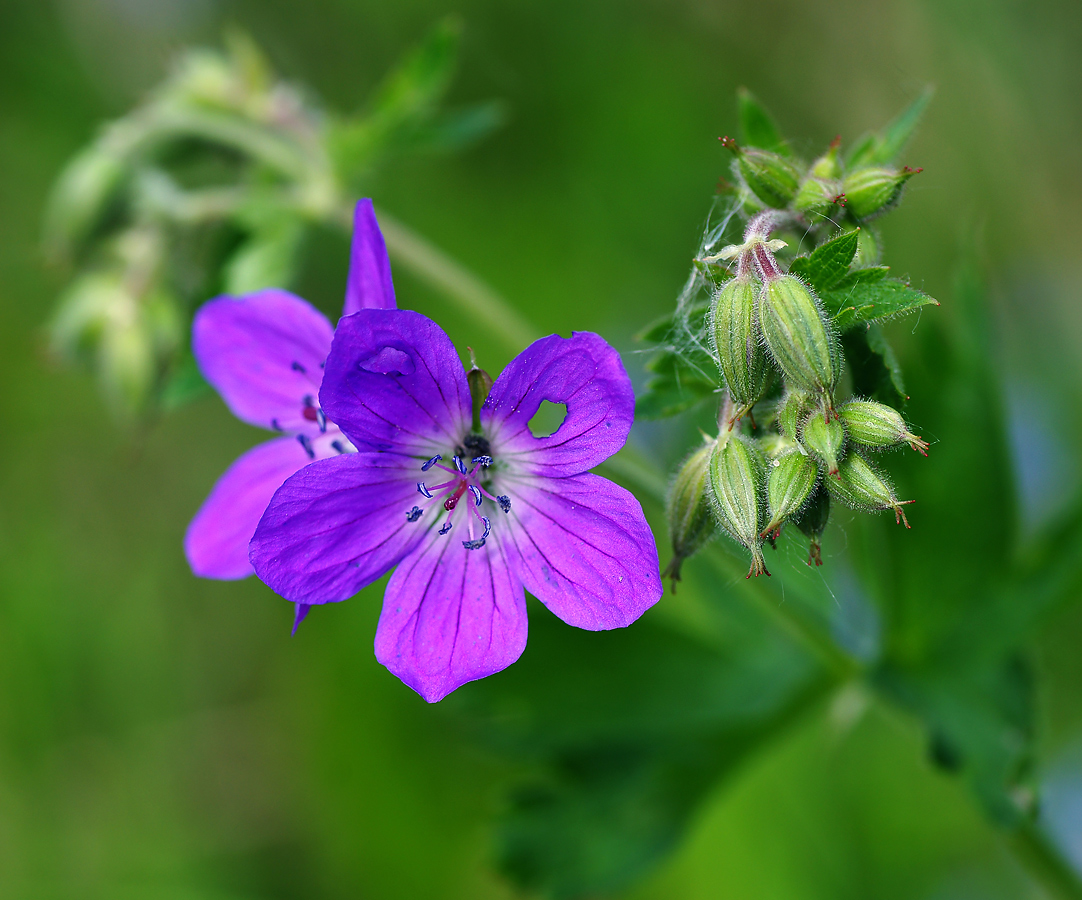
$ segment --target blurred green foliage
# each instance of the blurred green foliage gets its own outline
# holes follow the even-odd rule
[[[935,314],[883,327],[906,371],[907,416],[935,440],[929,460],[892,458],[900,487],[919,499],[906,534],[884,519],[841,519],[825,536],[823,577],[803,567],[803,548],[781,541],[770,585],[746,588],[739,563],[716,545],[686,563],[681,587],[628,631],[592,635],[566,628],[533,603],[530,644],[520,663],[430,709],[376,664],[370,651],[382,584],[312,620],[289,641],[290,608],[255,581],[222,585],[190,578],[180,550],[182,529],[219,473],[258,436],[206,396],[134,438],[118,433],[91,383],[49,361],[42,336],[63,278],[41,266],[40,227],[51,182],[69,157],[156,84],[179,43],[215,43],[227,21],[244,26],[291,80],[311,85],[332,109],[358,109],[389,68],[448,10],[436,3],[31,3],[0,5],[0,378],[0,893],[14,897],[153,898],[514,897],[516,881],[553,893],[648,898],[1028,898],[1048,895],[1058,863],[1024,816],[1037,796],[1056,811],[1054,836],[1075,853],[1082,814],[1041,787],[1082,735],[1080,533],[1077,507],[1082,318],[1077,305],[1082,185],[1080,14],[1075,4],[855,4],[465,3],[461,75],[448,90],[452,106],[500,96],[511,112],[507,128],[462,156],[396,158],[368,179],[365,190],[498,287],[538,331],[597,329],[623,348],[634,378],[645,381],[630,337],[668,308],[683,282],[713,185],[726,168],[715,137],[737,127],[731,96],[747,83],[809,147],[887,120],[929,81],[939,89],[909,154],[926,169],[883,230],[893,267],[944,304]],[[649,473],[669,470],[696,433],[694,413],[674,424],[641,424],[619,474],[641,494],[660,538],[663,529]],[[399,302],[437,317],[492,370],[516,351],[421,279],[396,267]],[[349,247],[338,230],[311,230],[297,290],[331,314],[339,310]]]

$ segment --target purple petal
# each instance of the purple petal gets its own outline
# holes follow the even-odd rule
[[[201,577],[221,579],[239,579],[252,574],[248,546],[259,520],[275,492],[291,475],[310,461],[305,449],[292,437],[283,437],[258,445],[239,457],[221,477],[187,529],[184,542],[185,552],[193,573]]]
[[[390,265],[383,236],[378,224],[371,200],[366,198],[359,201],[355,207],[350,266],[347,283],[343,316],[347,316],[367,308],[396,309],[396,304]]]
[[[532,484],[513,487],[511,543],[515,548],[514,565],[526,588],[566,623],[589,630],[605,630],[629,625],[663,595],[656,544],[638,501],[624,488],[591,473],[560,479],[537,479]]]
[[[192,349],[203,375],[212,384],[235,415],[246,422],[266,428],[274,428],[274,421],[283,431],[314,430],[314,423],[303,418],[304,396],[317,396],[322,376],[322,365],[330,349],[333,329],[325,317],[304,300],[285,291],[270,289],[238,298],[222,297],[209,301],[197,311],[193,325]]]
[[[327,363],[320,400],[323,409],[359,449],[388,450],[428,457],[447,451],[459,443],[471,421],[471,402],[463,365],[449,338],[434,322],[413,311],[367,309],[340,320]]]
[[[375,640],[376,659],[429,702],[437,702],[462,684],[498,672],[517,660],[526,646],[527,618],[522,583],[511,573],[504,550],[493,536],[481,550],[466,550],[452,537],[441,537],[434,530],[424,544],[400,564],[388,583]]]
[[[423,537],[427,528],[436,523],[434,518],[408,523],[406,515],[417,499],[415,467],[403,468],[401,457],[384,454],[350,453],[312,463],[287,480],[274,495],[251,540],[249,557],[258,576],[281,596],[296,603],[319,604],[347,599],[399,562]]]
[[[496,380],[480,414],[489,427],[494,454],[532,473],[553,477],[580,474],[608,458],[624,445],[634,417],[633,388],[617,352],[597,334],[577,331],[569,340],[555,334],[537,341],[512,361]],[[567,405],[566,419],[554,434],[541,438],[534,437],[527,425],[544,400]]]
[[[295,603],[295,611],[294,622],[292,627],[291,636],[295,636],[300,625],[308,615],[311,605],[302,603]]]

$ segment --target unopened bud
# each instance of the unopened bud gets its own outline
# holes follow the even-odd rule
[[[784,398],[777,414],[777,419],[780,430],[790,441],[796,441],[804,421],[810,413],[813,403],[812,395],[805,391],[798,389],[790,389]]]
[[[841,187],[838,182],[814,176],[809,176],[801,184],[793,203],[793,207],[811,219],[827,215],[836,204],[841,193]]]
[[[907,443],[915,450],[926,456],[929,444],[909,431],[901,414],[889,406],[872,401],[852,400],[840,407],[838,413],[851,439],[855,442],[868,447],[877,449],[895,446],[903,442]]]
[[[747,576],[768,574],[762,552],[760,535],[762,523],[760,489],[762,478],[762,462],[757,451],[741,436],[733,434],[720,439],[710,455],[709,476],[714,514],[718,524],[752,553],[752,564]]]
[[[769,373],[764,352],[759,341],[755,310],[756,288],[751,278],[738,276],[725,283],[716,293],[711,313],[710,331],[714,340],[720,368],[733,402],[733,411],[728,423],[729,427],[749,411],[760,398],[765,388]]]
[[[767,479],[767,493],[769,520],[761,533],[763,538],[772,532],[779,532],[782,524],[801,510],[815,488],[818,477],[818,468],[813,461],[798,450],[794,450],[774,460],[769,467]]]
[[[914,170],[907,167],[900,170],[887,167],[869,167],[855,170],[843,179],[842,189],[845,195],[846,208],[856,219],[864,219],[884,211],[897,202],[908,179],[921,170]]]
[[[800,173],[787,159],[774,152],[757,148],[741,148],[732,138],[722,137],[722,144],[736,155],[738,168],[744,181],[753,193],[769,207],[784,208],[792,201],[796,194],[799,185]]]
[[[821,547],[821,537],[825,530],[829,519],[830,507],[830,495],[825,487],[821,483],[816,489],[807,503],[793,519],[793,524],[810,539],[808,565],[822,566]]]
[[[814,161],[809,168],[809,175],[824,179],[836,179],[841,175],[838,157],[841,144],[840,134],[831,143],[826,153]]]
[[[785,275],[765,281],[759,298],[759,314],[761,330],[768,349],[787,380],[792,386],[825,396],[827,408],[832,407],[832,396],[840,370],[840,354],[817,300],[809,288],[794,276]]]
[[[695,553],[712,535],[715,529],[715,523],[710,501],[709,468],[710,457],[716,441],[710,440],[688,457],[679,470],[670,488],[666,510],[670,536],[674,555],[663,575],[672,577],[674,583],[680,580],[680,570],[683,561]]]
[[[474,432],[479,434],[481,430],[480,412],[494,383],[494,381],[489,373],[479,367],[472,347],[467,347],[470,357],[471,367],[467,372],[467,380],[471,395],[472,407],[472,419]]]
[[[800,436],[802,443],[807,449],[824,467],[829,476],[838,476],[840,460],[844,453],[846,433],[842,424],[832,413],[816,410],[805,422]]]
[[[852,508],[864,510],[879,510],[892,509],[895,513],[897,522],[904,523],[906,528],[910,527],[903,510],[902,506],[915,501],[899,501],[889,483],[858,453],[854,452],[849,454],[841,461],[837,478],[829,478],[825,480],[828,489],[834,497]]]

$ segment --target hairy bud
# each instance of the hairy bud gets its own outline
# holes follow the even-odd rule
[[[793,203],[793,207],[811,219],[826,216],[836,204],[837,199],[841,193],[841,187],[838,182],[809,175],[801,184]]]
[[[842,424],[833,414],[817,411],[808,417],[803,426],[800,436],[802,443],[807,449],[824,467],[829,476],[838,476],[839,468],[839,461],[843,456],[846,438],[846,433]]]
[[[739,172],[750,190],[769,207],[784,208],[794,199],[799,185],[800,173],[792,163],[777,153],[756,148],[741,148],[732,138],[722,137],[720,142],[736,155]]]
[[[915,501],[899,501],[889,483],[858,453],[853,452],[840,462],[837,479],[825,479],[828,489],[836,499],[856,509],[867,510],[879,510],[892,509],[895,513],[897,522],[904,523],[906,528],[910,527],[901,506]]]
[[[709,465],[709,478],[713,508],[717,523],[752,553],[752,564],[747,577],[767,573],[760,540],[761,511],[760,486],[762,478],[762,462],[757,451],[740,435],[725,435],[724,439],[720,439],[711,454]]]
[[[738,276],[728,282],[716,293],[712,307],[710,328],[721,369],[733,403],[732,417],[728,421],[729,427],[749,411],[760,398],[765,388],[769,372],[764,353],[758,339],[755,311],[756,288],[751,278]]]
[[[842,186],[847,210],[858,219],[864,219],[885,211],[897,202],[907,181],[921,169],[914,170],[907,167],[900,170],[887,167],[869,167],[858,169],[845,176]]]
[[[827,408],[832,407],[834,390],[840,370],[840,354],[817,300],[809,288],[793,275],[782,275],[765,282],[759,298],[759,314],[761,330],[768,349],[788,382],[793,386],[825,397]]]
[[[822,566],[821,549],[821,537],[825,530],[829,519],[830,507],[830,495],[824,485],[819,485],[814,492],[809,500],[797,515],[793,517],[793,522],[800,531],[808,537],[810,542],[808,565]]]
[[[785,396],[778,410],[777,417],[778,426],[784,436],[791,441],[797,441],[803,421],[810,415],[813,403],[813,396],[805,391],[798,389],[790,389]]]
[[[775,531],[775,537],[785,521],[799,512],[812,494],[818,479],[818,468],[814,462],[798,450],[793,450],[774,460],[769,467],[767,479],[767,495],[769,520],[761,533],[762,538]]]
[[[838,412],[851,440],[864,446],[877,449],[895,446],[903,442],[907,443],[915,450],[927,456],[928,444],[909,431],[901,414],[889,406],[872,401],[852,400],[840,407]]]
[[[714,534],[715,522],[710,503],[709,466],[711,454],[716,442],[710,439],[687,458],[679,470],[670,487],[666,511],[669,530],[674,557],[663,574],[672,577],[674,583],[680,580],[680,571],[683,561],[695,553]]]

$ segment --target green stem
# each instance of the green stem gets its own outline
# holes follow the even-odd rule
[[[1044,888],[1048,895],[1056,900],[1082,900],[1082,882],[1077,871],[1063,856],[1060,850],[1052,843],[1044,829],[1034,823],[1027,821],[1006,836],[1006,843],[1028,872]]]

